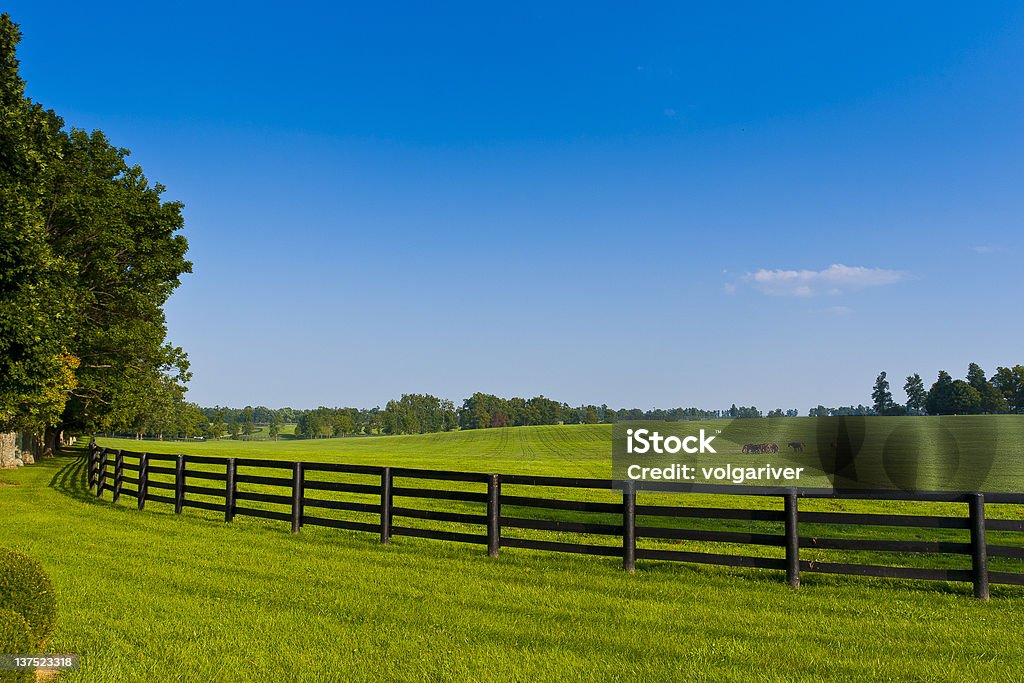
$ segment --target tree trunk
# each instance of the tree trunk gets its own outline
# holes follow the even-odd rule
[[[47,427],[44,433],[43,446],[43,451],[40,455],[44,457],[57,454],[61,451],[62,442],[62,434],[60,430],[52,427]]]

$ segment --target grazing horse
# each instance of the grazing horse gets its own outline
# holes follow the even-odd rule
[[[792,449],[795,452],[803,452],[805,447],[805,442],[792,441],[788,443],[788,447]]]

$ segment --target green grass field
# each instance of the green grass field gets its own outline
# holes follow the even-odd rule
[[[572,425],[463,431],[438,434],[385,437],[355,437],[309,440],[284,439],[255,445],[245,441],[226,439],[190,443],[100,439],[102,445],[130,450],[169,453],[184,451],[195,454],[341,462],[356,464],[387,464],[416,467],[458,469],[469,471],[558,475],[610,478],[611,425]],[[961,451],[992,454],[991,490],[1024,490],[1024,415],[913,417],[866,418],[862,460],[879,454],[889,436],[910,434],[919,451],[913,462],[921,464],[925,472],[956,442]],[[766,455],[744,456],[739,453],[744,442],[777,442],[782,450],[769,458],[774,462],[817,468],[819,464],[815,430],[818,421],[812,418],[779,418],[771,419],[693,422],[683,423],[689,432],[704,428],[710,433],[725,428],[716,442],[720,455],[739,463],[765,461]],[[788,441],[806,442],[805,453],[794,453],[785,447]],[[811,485],[825,485],[825,479],[811,479]],[[922,482],[939,485],[924,475]]]
[[[226,525],[217,513],[189,510],[177,517],[169,506],[154,503],[139,513],[130,497],[116,505],[87,494],[81,457],[76,453],[0,474],[0,542],[39,557],[54,578],[62,613],[50,651],[82,654],[82,670],[60,676],[69,681],[494,680],[728,680],[739,681],[828,680],[1019,680],[1024,652],[1018,629],[1024,620],[1024,589],[994,586],[990,603],[974,601],[969,585],[805,574],[801,591],[787,589],[779,572],[640,561],[635,575],[623,574],[620,560],[504,549],[498,559],[489,559],[480,547],[401,537],[385,548],[373,535],[308,526],[293,536],[286,524],[245,517]],[[351,438],[314,441],[171,443],[100,440],[106,446],[155,452],[173,452],[609,478],[608,426],[518,428],[420,436]],[[960,504],[890,503],[882,509],[963,515]],[[880,508],[876,502],[826,500],[801,502],[813,509],[861,511]],[[958,530],[883,529],[899,538],[953,538]],[[779,501],[717,496],[714,505],[777,506]],[[1021,518],[1017,506],[990,506],[993,515]],[[1021,571],[1020,562],[998,558],[1009,571]],[[692,496],[682,504],[704,504],[712,498]],[[578,492],[582,495],[614,498],[611,492]]]

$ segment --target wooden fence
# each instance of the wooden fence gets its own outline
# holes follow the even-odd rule
[[[399,535],[483,545],[494,558],[502,547],[621,557],[625,571],[633,572],[637,559],[660,560],[782,570],[790,587],[799,588],[801,573],[811,572],[925,580],[972,582],[976,598],[989,599],[989,583],[1024,585],[1024,573],[989,570],[989,557],[1024,559],[1024,546],[987,544],[985,532],[1024,532],[1024,519],[986,519],[986,505],[1024,505],[1024,494],[921,492],[834,492],[830,490],[649,483],[638,493],[679,492],[782,499],[782,509],[637,504],[638,491],[628,485],[621,491],[621,503],[503,494],[502,486],[611,491],[612,480],[476,473],[391,467],[130,452],[92,446],[88,453],[88,485],[99,496],[109,490],[115,502],[122,496],[134,497],[140,510],[153,501],[174,506],[176,514],[186,507],[222,512],[227,523],[241,514],[289,523],[296,534],[306,524],[379,534],[382,544]],[[814,549],[970,556],[970,569],[908,567],[801,560],[800,549]],[[965,504],[965,516],[800,511],[801,498],[859,499],[885,501],[914,501]],[[801,525],[840,525],[969,531],[968,541],[835,538],[801,534]],[[703,542],[783,548],[784,557],[638,547],[638,539]],[[664,525],[666,519],[687,519],[743,523],[780,522],[784,533],[686,528]],[[621,539],[621,544],[605,545],[503,535],[507,529],[565,532]],[[514,510],[561,511],[614,517],[615,523],[552,520],[510,513]],[[395,505],[395,499],[452,501],[486,507],[483,514]],[[470,533],[396,524],[396,519],[432,520],[469,527]],[[370,483],[324,479],[330,474],[359,475]],[[335,511],[360,512],[365,521],[337,518]],[[367,502],[324,497],[327,493],[350,494]],[[662,526],[638,525],[637,518],[661,520]],[[260,486],[275,493],[239,489],[239,484]],[[277,509],[255,508],[252,503],[273,504]],[[466,490],[466,484],[476,484],[480,490]]]

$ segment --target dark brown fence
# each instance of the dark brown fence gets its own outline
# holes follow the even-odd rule
[[[187,507],[222,512],[229,523],[239,514],[290,523],[292,532],[314,525],[379,534],[382,544],[399,535],[484,545],[493,558],[501,547],[621,557],[625,571],[633,572],[637,558],[781,570],[792,588],[799,588],[801,572],[809,572],[973,583],[975,597],[988,599],[990,583],[1024,585],[1024,573],[989,570],[989,557],[1024,559],[1024,546],[988,544],[985,532],[1024,532],[1024,519],[986,519],[986,505],[1024,505],[1024,494],[921,492],[837,492],[821,489],[782,489],[751,486],[680,485],[666,482],[646,486],[641,495],[675,492],[782,499],[782,510],[636,503],[638,492],[628,485],[621,493],[621,502],[574,500],[561,497],[508,495],[502,486],[545,490],[586,489],[608,492],[614,488],[612,480],[491,474],[389,467],[129,452],[91,446],[88,453],[88,485],[100,496],[109,489],[115,502],[125,495],[135,498],[140,511],[151,501],[173,505],[177,514]],[[800,511],[801,498],[818,498],[963,503],[965,516]],[[969,556],[970,568],[903,567],[800,559],[800,549]],[[967,541],[833,538],[801,534],[801,527],[816,526],[966,530]],[[638,539],[703,542],[780,548],[782,557],[638,547]],[[502,535],[509,529],[573,533],[622,540],[612,545]],[[756,525],[772,521],[783,533],[691,528],[667,525],[687,520]],[[395,505],[395,499],[445,501],[475,509],[473,513]],[[604,522],[551,520],[537,516],[556,510],[599,516]],[[472,531],[464,532],[410,526],[404,519],[454,523]],[[331,480],[331,474],[352,475],[361,482]],[[338,512],[355,513],[360,520],[338,518]],[[637,518],[655,521],[656,525],[638,524]]]

